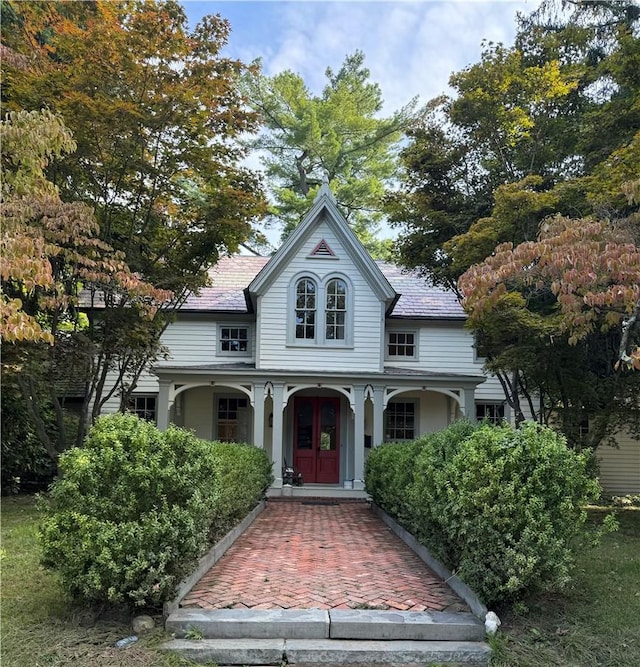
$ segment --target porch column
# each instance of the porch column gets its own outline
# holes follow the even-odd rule
[[[264,448],[264,420],[265,384],[264,382],[254,383],[253,392],[254,401],[253,404],[253,445],[259,448]]]
[[[281,383],[273,383],[273,414],[272,445],[272,457],[274,481],[272,485],[273,488],[282,488],[283,482],[282,478],[283,444],[283,416],[284,406],[283,402],[284,392],[284,385]]]
[[[376,447],[384,442],[384,422],[383,418],[384,410],[384,387],[376,386],[374,390],[373,421],[373,437],[372,446]]]
[[[365,434],[364,429],[364,386],[357,384],[354,388],[354,477],[353,488],[360,490],[364,489],[364,438]]]
[[[159,391],[157,401],[157,428],[162,431],[167,430],[169,421],[170,397],[171,381],[161,380],[159,382]]]
[[[464,416],[471,421],[475,421],[476,417],[475,406],[475,389],[469,389],[465,388],[463,391],[463,408],[462,408]]]

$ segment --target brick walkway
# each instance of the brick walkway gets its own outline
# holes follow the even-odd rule
[[[362,502],[305,500],[287,501],[272,501],[267,502],[267,508],[182,601],[181,607],[274,609],[305,608],[331,609],[370,608],[420,611],[429,610],[468,611],[457,596]]]

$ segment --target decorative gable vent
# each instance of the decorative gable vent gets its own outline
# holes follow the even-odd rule
[[[335,257],[335,254],[324,239],[319,242],[311,252],[309,256],[316,257]]]

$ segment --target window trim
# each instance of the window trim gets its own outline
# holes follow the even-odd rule
[[[216,356],[225,357],[252,357],[253,335],[252,327],[248,323],[222,322],[218,322],[217,327]],[[246,329],[247,333],[247,351],[222,351],[222,329]]]
[[[414,398],[415,399],[408,399],[390,400],[387,405],[384,415],[384,442],[410,442],[420,436],[419,423],[419,400]],[[389,414],[388,410],[391,405],[399,405],[397,404],[409,405],[413,405],[413,414],[414,420],[412,437],[400,439],[399,438],[389,437],[388,430],[388,420]]]
[[[293,319],[293,337],[296,342],[301,343],[314,343],[318,338],[318,305],[320,292],[318,281],[310,276],[302,276],[294,280],[293,289],[293,299],[291,311]],[[298,291],[299,285],[304,282],[314,285],[313,302],[313,308],[307,307],[306,302],[303,308],[298,308],[297,302],[299,295]],[[297,313],[300,311],[306,313],[312,312],[314,315],[312,326],[305,321],[299,326],[297,319]],[[313,336],[309,337],[305,336],[300,338],[297,337],[297,330],[298,326],[309,327],[313,326]],[[305,286],[304,298],[308,298],[310,294]]]
[[[419,331],[416,329],[399,329],[394,328],[390,329],[387,329],[385,333],[385,360],[402,361],[415,361],[419,360]],[[390,334],[412,334],[414,339],[413,348],[414,348],[414,352],[413,356],[405,355],[392,355],[389,353],[390,341]]]
[[[342,348],[353,349],[354,309],[354,291],[353,284],[349,277],[339,272],[330,272],[322,278],[310,271],[303,271],[292,277],[289,287],[287,346],[299,348]],[[313,281],[316,287],[315,332],[315,338],[301,339],[296,338],[296,308],[297,286],[300,281],[305,279]],[[329,283],[333,280],[341,280],[346,285],[344,339],[327,339],[326,334],[326,307],[327,290]]]

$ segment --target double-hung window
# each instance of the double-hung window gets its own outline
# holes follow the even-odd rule
[[[351,313],[353,306],[353,295],[348,278],[333,274],[322,278],[315,276],[304,275],[292,281],[290,296],[292,307],[290,313],[290,326],[288,340],[290,345],[347,347],[351,345],[353,320]]]
[[[388,344],[387,345],[387,357],[399,360],[411,360],[416,359],[416,336],[415,332],[405,331],[389,331],[387,335]]]
[[[218,397],[217,422],[217,439],[226,442],[237,442],[243,439],[241,432],[242,420],[247,418],[247,399],[243,397],[239,398],[233,397]]]

